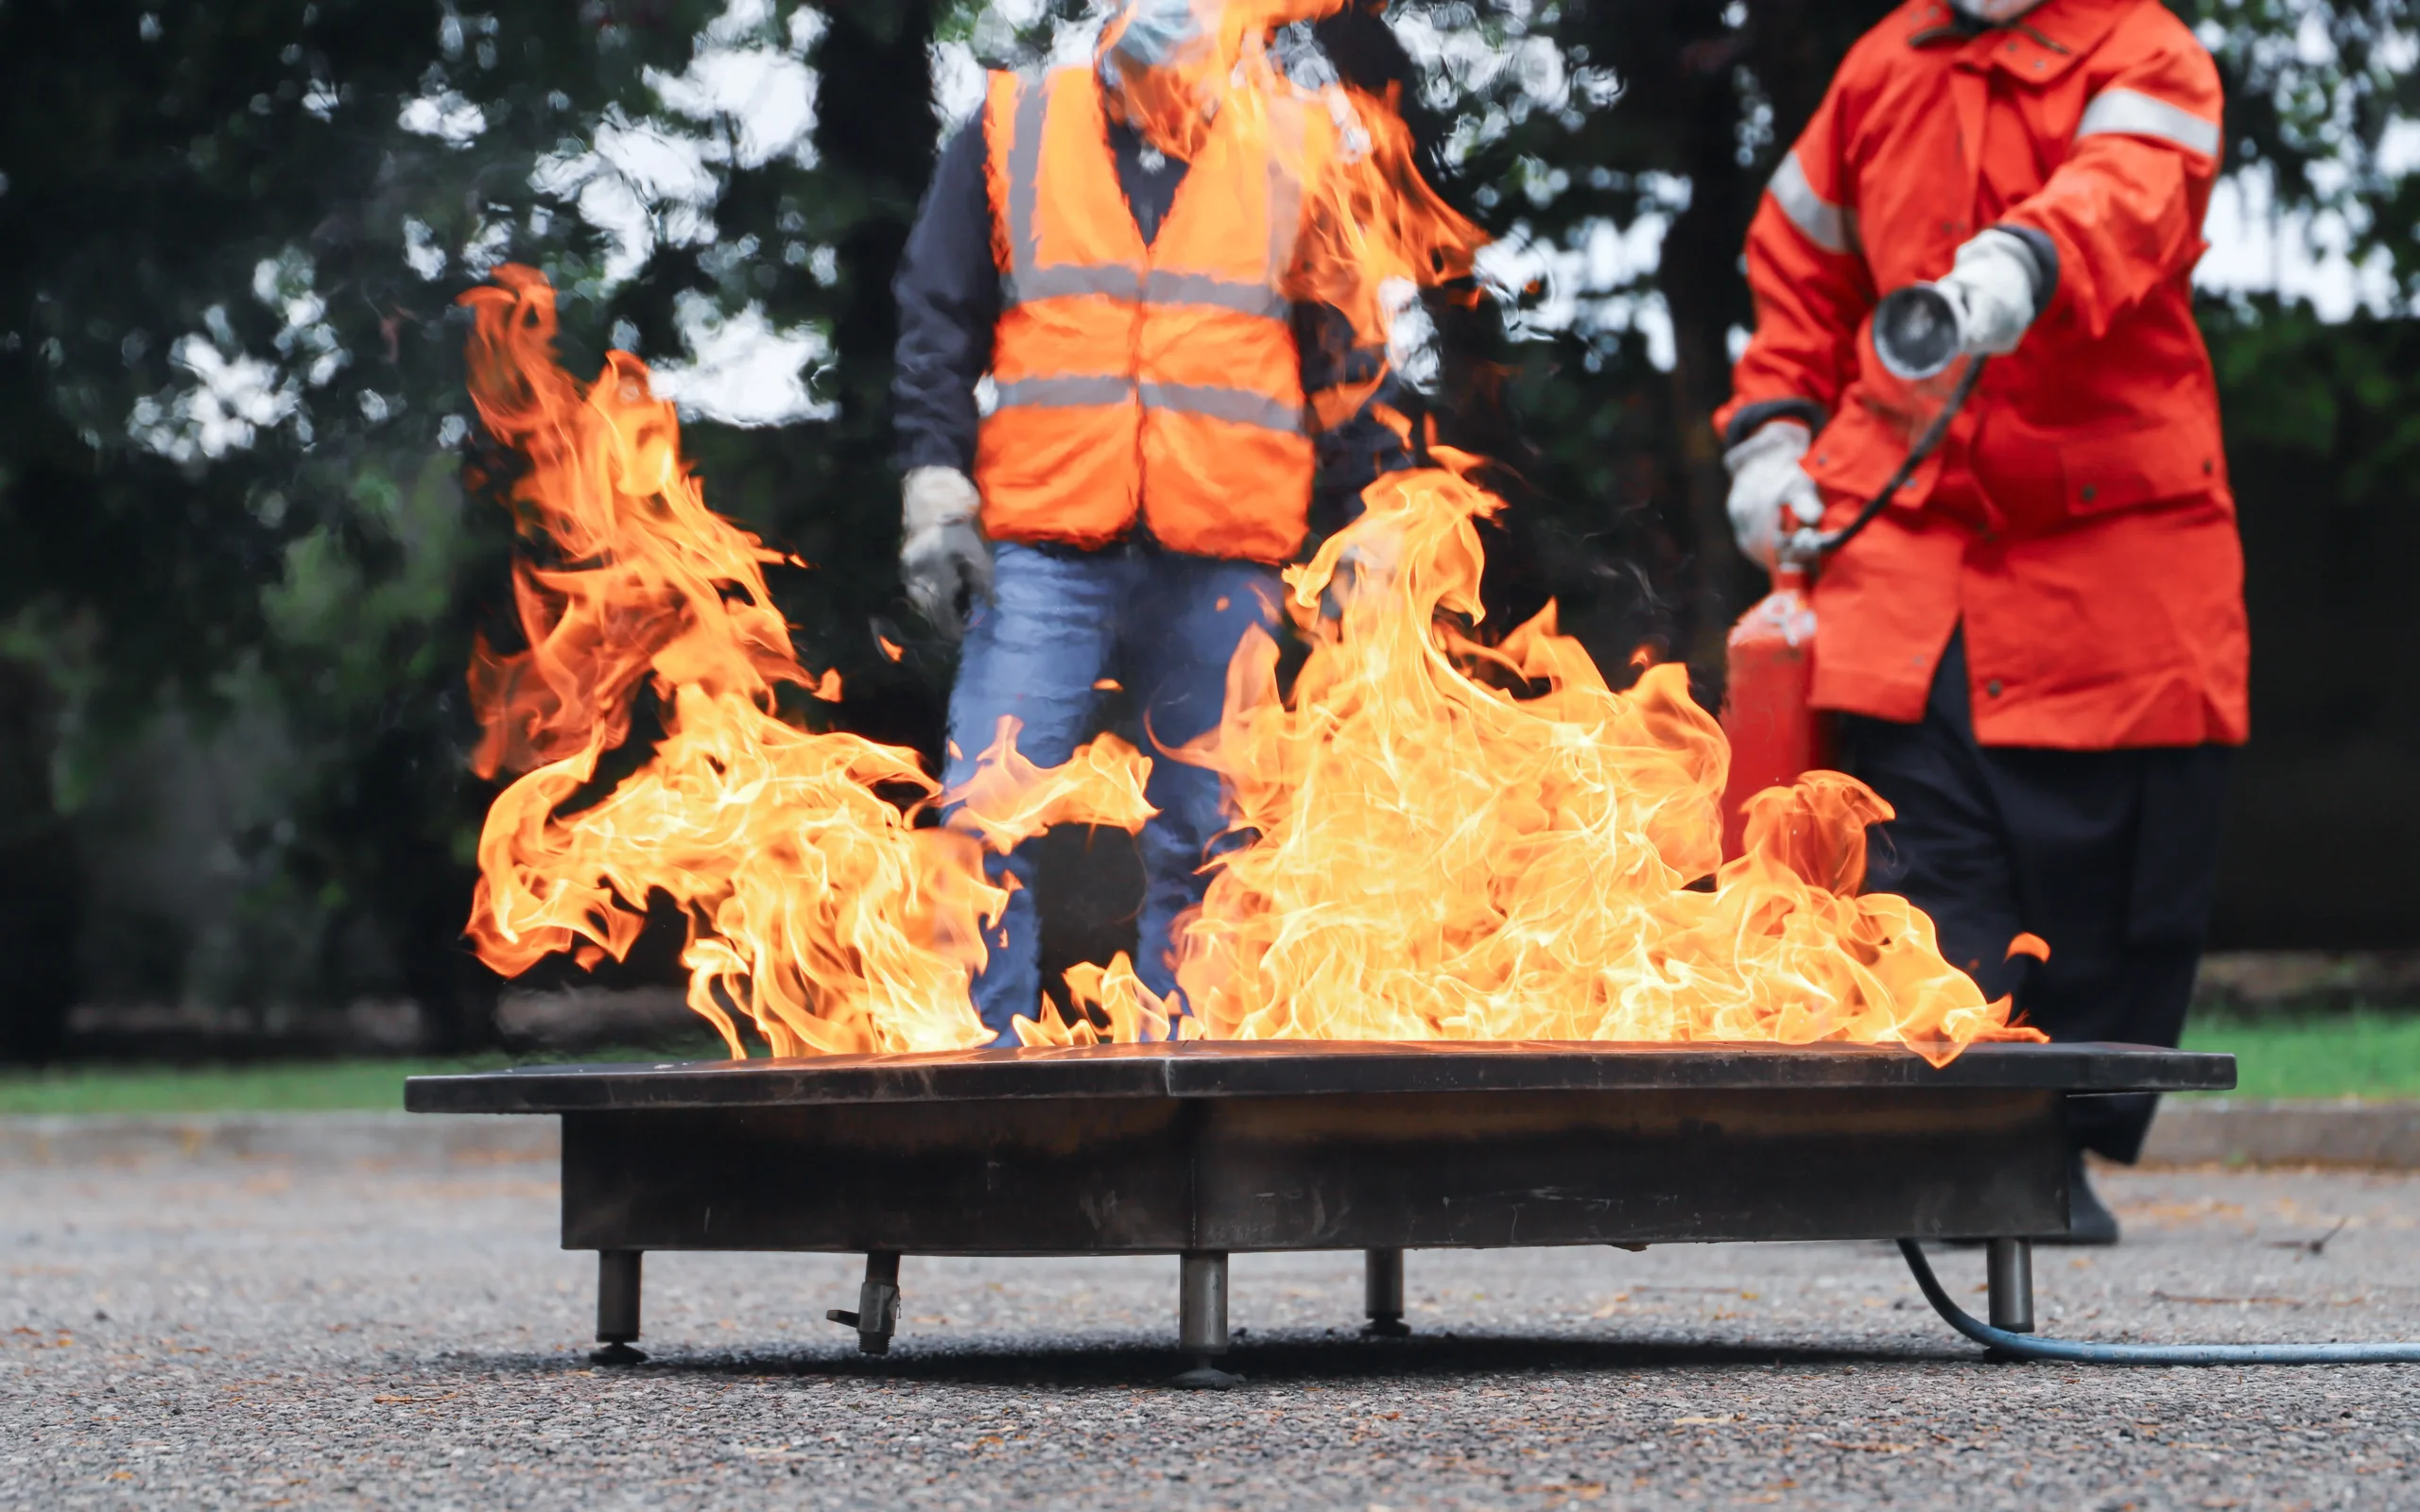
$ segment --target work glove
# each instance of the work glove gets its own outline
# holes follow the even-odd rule
[[[1990,228],[1961,246],[1955,255],[1953,270],[1935,284],[1956,311],[1961,352],[1968,355],[1996,355],[2012,352],[2039,313],[2036,307],[2041,267],[2032,249],[2022,238],[2003,230]]]
[[[1818,487],[1800,464],[1812,440],[1808,426],[1789,420],[1770,421],[1725,453],[1724,459],[1733,480],[1726,506],[1739,552],[1770,572],[1776,568],[1787,511],[1792,528],[1819,524],[1824,510]]]
[[[977,524],[981,499],[972,480],[954,467],[924,466],[908,470],[903,481],[903,538],[900,553],[901,576],[909,599],[922,616],[953,642],[962,633],[965,614],[976,602],[989,600],[993,588],[993,561],[990,547]]]

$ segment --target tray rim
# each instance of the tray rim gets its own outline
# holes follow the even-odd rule
[[[1973,1088],[2048,1090],[2082,1094],[2233,1090],[2237,1068],[2230,1055],[2105,1042],[1977,1043],[1939,1069],[1904,1045],[1826,1043],[1794,1046],[1757,1042],[1201,1040],[1182,1043],[1024,1048],[717,1061],[571,1062],[406,1078],[405,1105],[410,1112],[531,1114],[884,1102],[978,1102],[997,1099],[1199,1098],[1772,1089],[1777,1091]]]

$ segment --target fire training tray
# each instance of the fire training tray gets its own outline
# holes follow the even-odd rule
[[[700,1063],[549,1066],[409,1079],[405,1103],[412,1112],[561,1114],[562,1245],[609,1252],[685,1249],[1039,1256],[1699,1242],[2048,1237],[2067,1228],[2068,1097],[2232,1089],[2232,1057],[2103,1043],[1977,1044],[1939,1070],[1900,1046],[1471,1042],[1202,1042]]]

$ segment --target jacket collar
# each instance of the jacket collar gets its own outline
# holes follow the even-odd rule
[[[2097,47],[2129,10],[2153,0],[2048,0],[2014,21],[2000,26],[1979,26],[1957,13],[1945,0],[1910,0],[1899,14],[1904,35],[1910,49],[1954,53],[1960,67],[1979,71],[1996,68],[2014,78],[2040,85],[2061,77],[2074,62]]]

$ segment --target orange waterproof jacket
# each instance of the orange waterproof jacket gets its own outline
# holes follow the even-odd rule
[[[1330,120],[1280,98],[1263,121],[1231,109],[1215,121],[1155,237],[1147,247],[1119,191],[1098,85],[1091,69],[1074,66],[1034,80],[999,73],[991,78],[984,121],[995,256],[1003,272],[1003,304],[992,355],[997,404],[979,428],[976,465],[986,533],[995,540],[1100,546],[1128,533],[1139,518],[1159,543],[1179,553],[1276,562],[1293,556],[1305,537],[1315,464],[1285,284],[1301,239],[1305,185],[1333,148]]]
[[[1962,31],[1942,0],[1909,0],[1857,43],[1763,198],[1746,247],[1757,323],[1717,422],[1731,441],[1777,415],[1809,419],[1820,432],[1806,461],[1839,524],[1883,484],[1945,394],[1950,375],[1911,387],[1888,376],[1874,358],[1868,320],[1879,292],[1947,273],[1957,247],[1987,226],[2010,226],[2057,254],[2053,297],[2014,353],[1995,358],[1943,446],[1865,533],[1824,564],[1816,589],[1815,704],[1904,722],[1918,720],[1940,652],[1963,623],[1977,736],[1987,745],[2092,748],[2241,742],[2248,729],[2241,562],[2210,362],[2192,318],[2189,279],[2221,143],[2220,85],[2212,60],[2188,29],[2155,0],[2050,0],[2003,28]]]

